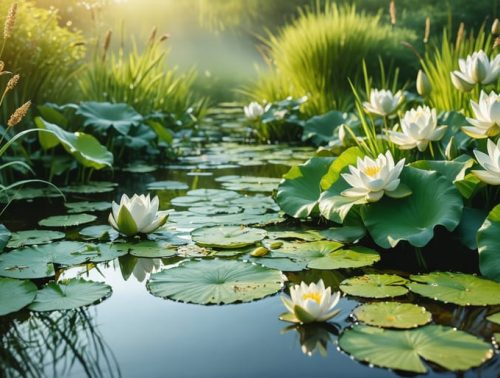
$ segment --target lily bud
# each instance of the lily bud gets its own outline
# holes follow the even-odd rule
[[[424,71],[420,70],[419,71],[417,75],[416,84],[417,93],[422,96],[427,96],[431,93],[432,87],[427,75],[426,75]]]
[[[495,36],[499,35],[500,33],[500,20],[497,18],[496,18],[493,23],[491,29],[491,33]]]
[[[452,136],[446,147],[445,151],[445,155],[448,160],[450,161],[456,158],[458,154],[458,149],[456,143],[455,137],[453,136]]]

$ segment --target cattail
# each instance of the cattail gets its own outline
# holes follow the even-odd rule
[[[5,40],[11,37],[15,22],[17,9],[17,3],[13,3],[9,9],[7,17],[4,24],[4,40]]]
[[[157,32],[157,28],[155,25],[152,30],[149,37],[148,42],[149,44],[154,43],[154,42],[156,38]]]
[[[461,24],[460,22],[459,28],[457,33],[456,42],[456,49],[458,49],[462,42],[464,37],[465,31],[465,27],[463,21]]]
[[[167,34],[163,34],[160,38],[159,41],[162,42],[168,40],[170,38],[170,34],[166,33]]]
[[[431,25],[430,17],[426,17],[425,24],[424,36],[423,41],[425,44],[428,43],[430,35]]]
[[[493,23],[491,29],[491,31],[492,35],[497,36],[500,34],[500,22],[498,18],[496,18]]]
[[[394,27],[396,23],[397,19],[396,14],[396,8],[395,1],[393,0],[391,0],[389,9],[390,17],[390,21],[392,26]]]
[[[17,84],[20,78],[20,76],[19,74],[15,74],[8,82],[5,91],[9,91],[13,89]]]
[[[10,128],[18,124],[26,115],[31,105],[31,101],[27,101],[27,102],[15,110],[15,111],[10,117],[7,124],[8,124],[9,129]]]

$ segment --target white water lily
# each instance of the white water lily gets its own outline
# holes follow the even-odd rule
[[[350,198],[357,199],[361,202],[375,202],[381,199],[384,194],[394,198],[400,198],[412,194],[405,186],[401,184],[399,177],[404,167],[405,159],[400,160],[395,166],[394,160],[389,150],[384,154],[380,154],[375,161],[367,156],[362,159],[358,157],[356,167],[349,165],[350,174],[346,173],[341,174],[344,179],[351,187],[340,194]]]
[[[317,283],[312,283],[308,285],[302,281],[300,285],[293,286],[290,290],[290,297],[284,294],[281,298],[285,306],[289,312],[281,319],[297,323],[303,323],[322,322],[328,320],[337,314],[340,310],[334,309],[338,302],[340,297],[340,292],[331,293],[331,287],[326,288],[322,280]]]
[[[430,142],[442,139],[446,131],[447,126],[443,126],[437,127],[437,119],[436,110],[425,106],[419,106],[418,108],[407,111],[401,120],[401,126],[402,132],[390,131],[389,133],[389,137],[392,142],[398,145],[400,149],[405,150],[416,148],[420,151],[425,151]]]
[[[264,114],[265,110],[263,106],[256,102],[251,102],[249,105],[244,107],[244,112],[246,117],[250,120],[254,121],[258,119]]]
[[[495,58],[491,61],[483,50],[479,51],[467,56],[466,59],[459,59],[459,70],[451,71],[451,79],[456,88],[463,91],[470,91],[477,83],[486,84],[494,82],[500,73],[500,54],[497,54]]]
[[[370,93],[370,102],[364,102],[363,106],[366,111],[370,113],[379,115],[384,116],[391,114],[397,109],[404,99],[402,92],[400,91],[394,94],[389,90],[382,90],[372,89]]]
[[[153,232],[166,223],[168,216],[165,212],[158,211],[159,207],[159,200],[156,195],[151,201],[149,194],[147,196],[134,194],[130,199],[126,194],[123,194],[119,205],[113,201],[112,206],[112,211],[109,216],[108,220],[112,227],[121,233],[128,236],[139,234],[145,234]]]
[[[478,104],[471,100],[471,106],[475,115],[475,118],[467,118],[467,121],[473,126],[468,126],[462,127],[463,132],[473,138],[483,138],[492,137],[500,134],[500,96],[493,91],[488,95],[483,91],[481,91],[480,98]]]
[[[474,149],[474,153],[478,162],[485,170],[473,170],[472,173],[478,178],[482,181],[488,184],[493,185],[500,185],[500,139],[496,145],[493,141],[489,140],[487,142],[487,147],[488,155],[482,152]]]
[[[155,258],[138,258],[133,269],[132,273],[138,282],[143,282],[149,274],[159,270],[162,264],[161,259]]]

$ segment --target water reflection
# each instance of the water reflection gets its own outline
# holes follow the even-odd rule
[[[88,377],[121,377],[121,371],[113,353],[102,337],[96,327],[93,316],[87,307],[75,310],[49,313],[43,312],[22,313],[18,318],[3,318],[0,327],[1,346],[0,351],[0,365],[1,375],[7,377],[66,377],[71,374],[84,375]]]
[[[287,327],[282,330],[282,334],[294,330],[298,332],[299,336],[299,341],[301,345],[301,349],[304,354],[308,356],[313,356],[317,351],[323,357],[327,357],[328,353],[327,352],[328,344],[333,344],[333,340],[332,336],[338,336],[340,331],[340,326],[333,323],[310,323],[312,324],[296,325],[292,325]]]

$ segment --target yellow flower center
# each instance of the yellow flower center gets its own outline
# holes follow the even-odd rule
[[[309,293],[303,294],[302,298],[304,301],[308,299],[311,299],[317,303],[320,304],[321,300],[321,294],[318,292],[311,292],[313,293]]]
[[[371,177],[375,176],[376,174],[380,172],[381,168],[378,166],[368,166],[370,167],[366,167],[364,171],[365,174]]]

